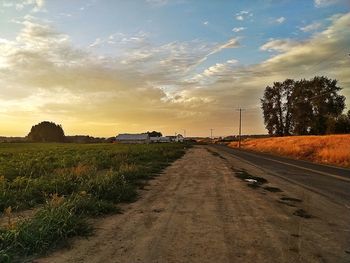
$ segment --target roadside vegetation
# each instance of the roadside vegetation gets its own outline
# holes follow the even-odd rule
[[[344,135],[336,135],[314,136],[298,136],[276,137],[257,139],[247,139],[242,142],[242,148],[250,150],[275,154],[320,163],[341,166],[346,167],[350,167],[350,134]],[[228,145],[231,147],[238,147],[238,142],[232,142]]]
[[[0,144],[0,210],[3,211],[2,218],[3,223],[0,228],[0,262],[17,262],[28,256],[45,252],[49,249],[64,244],[68,237],[91,234],[92,229],[87,220],[90,216],[95,216],[118,212],[117,203],[133,201],[137,196],[137,186],[154,176],[176,159],[185,153],[184,144],[122,145],[114,144],[37,144],[23,143],[21,144]],[[19,219],[15,217],[16,212],[34,208],[34,214],[27,218]]]

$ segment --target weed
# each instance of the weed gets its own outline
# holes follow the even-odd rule
[[[61,202],[56,202],[56,200],[49,203],[35,214],[33,218],[20,221],[19,220],[13,229],[0,230],[0,252],[1,250],[0,258],[6,258],[9,260],[17,260],[18,257],[24,257],[36,253],[40,253],[50,248],[55,247],[63,243],[69,237],[77,235],[85,235],[91,232],[91,228],[84,219],[75,213],[75,208],[69,200]]]

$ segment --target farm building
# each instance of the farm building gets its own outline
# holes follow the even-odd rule
[[[170,138],[168,137],[150,137],[151,142],[154,143],[167,143],[171,142]]]
[[[150,137],[147,133],[143,133],[141,134],[120,134],[117,136],[116,137],[116,142],[119,143],[150,143]]]
[[[172,142],[182,142],[184,141],[184,137],[180,134],[175,135],[177,136],[167,136],[170,140]]]

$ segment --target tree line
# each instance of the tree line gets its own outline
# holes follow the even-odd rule
[[[273,86],[267,86],[261,101],[261,107],[263,111],[264,121],[266,128],[270,135],[282,136],[295,135],[319,135],[335,133],[350,133],[350,109],[347,114],[343,114],[345,107],[345,97],[338,93],[342,90],[337,84],[337,80],[332,79],[322,76],[317,76],[309,80],[303,79],[297,81],[292,79],[287,79],[282,82],[274,82]]]
[[[64,130],[63,130],[62,126],[53,122],[43,121],[33,126],[27,136],[26,139],[31,142],[56,142],[79,143],[111,143],[115,141],[115,137],[105,138],[96,138],[91,136],[85,135],[65,136]],[[149,132],[148,130],[147,134],[151,137],[161,137],[163,133],[155,131]]]

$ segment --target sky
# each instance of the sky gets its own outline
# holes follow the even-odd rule
[[[26,136],[33,125],[45,120],[52,121],[62,125],[67,136],[79,134],[108,137],[121,133],[132,133],[156,130],[168,135],[186,132],[186,136],[209,136],[212,128],[214,137],[238,134],[238,108],[243,108],[243,134],[263,134],[267,132],[264,127],[260,101],[266,86],[290,78],[299,79],[322,75],[337,79],[350,109],[350,1],[344,0],[163,0],[0,0],[0,136]]]

